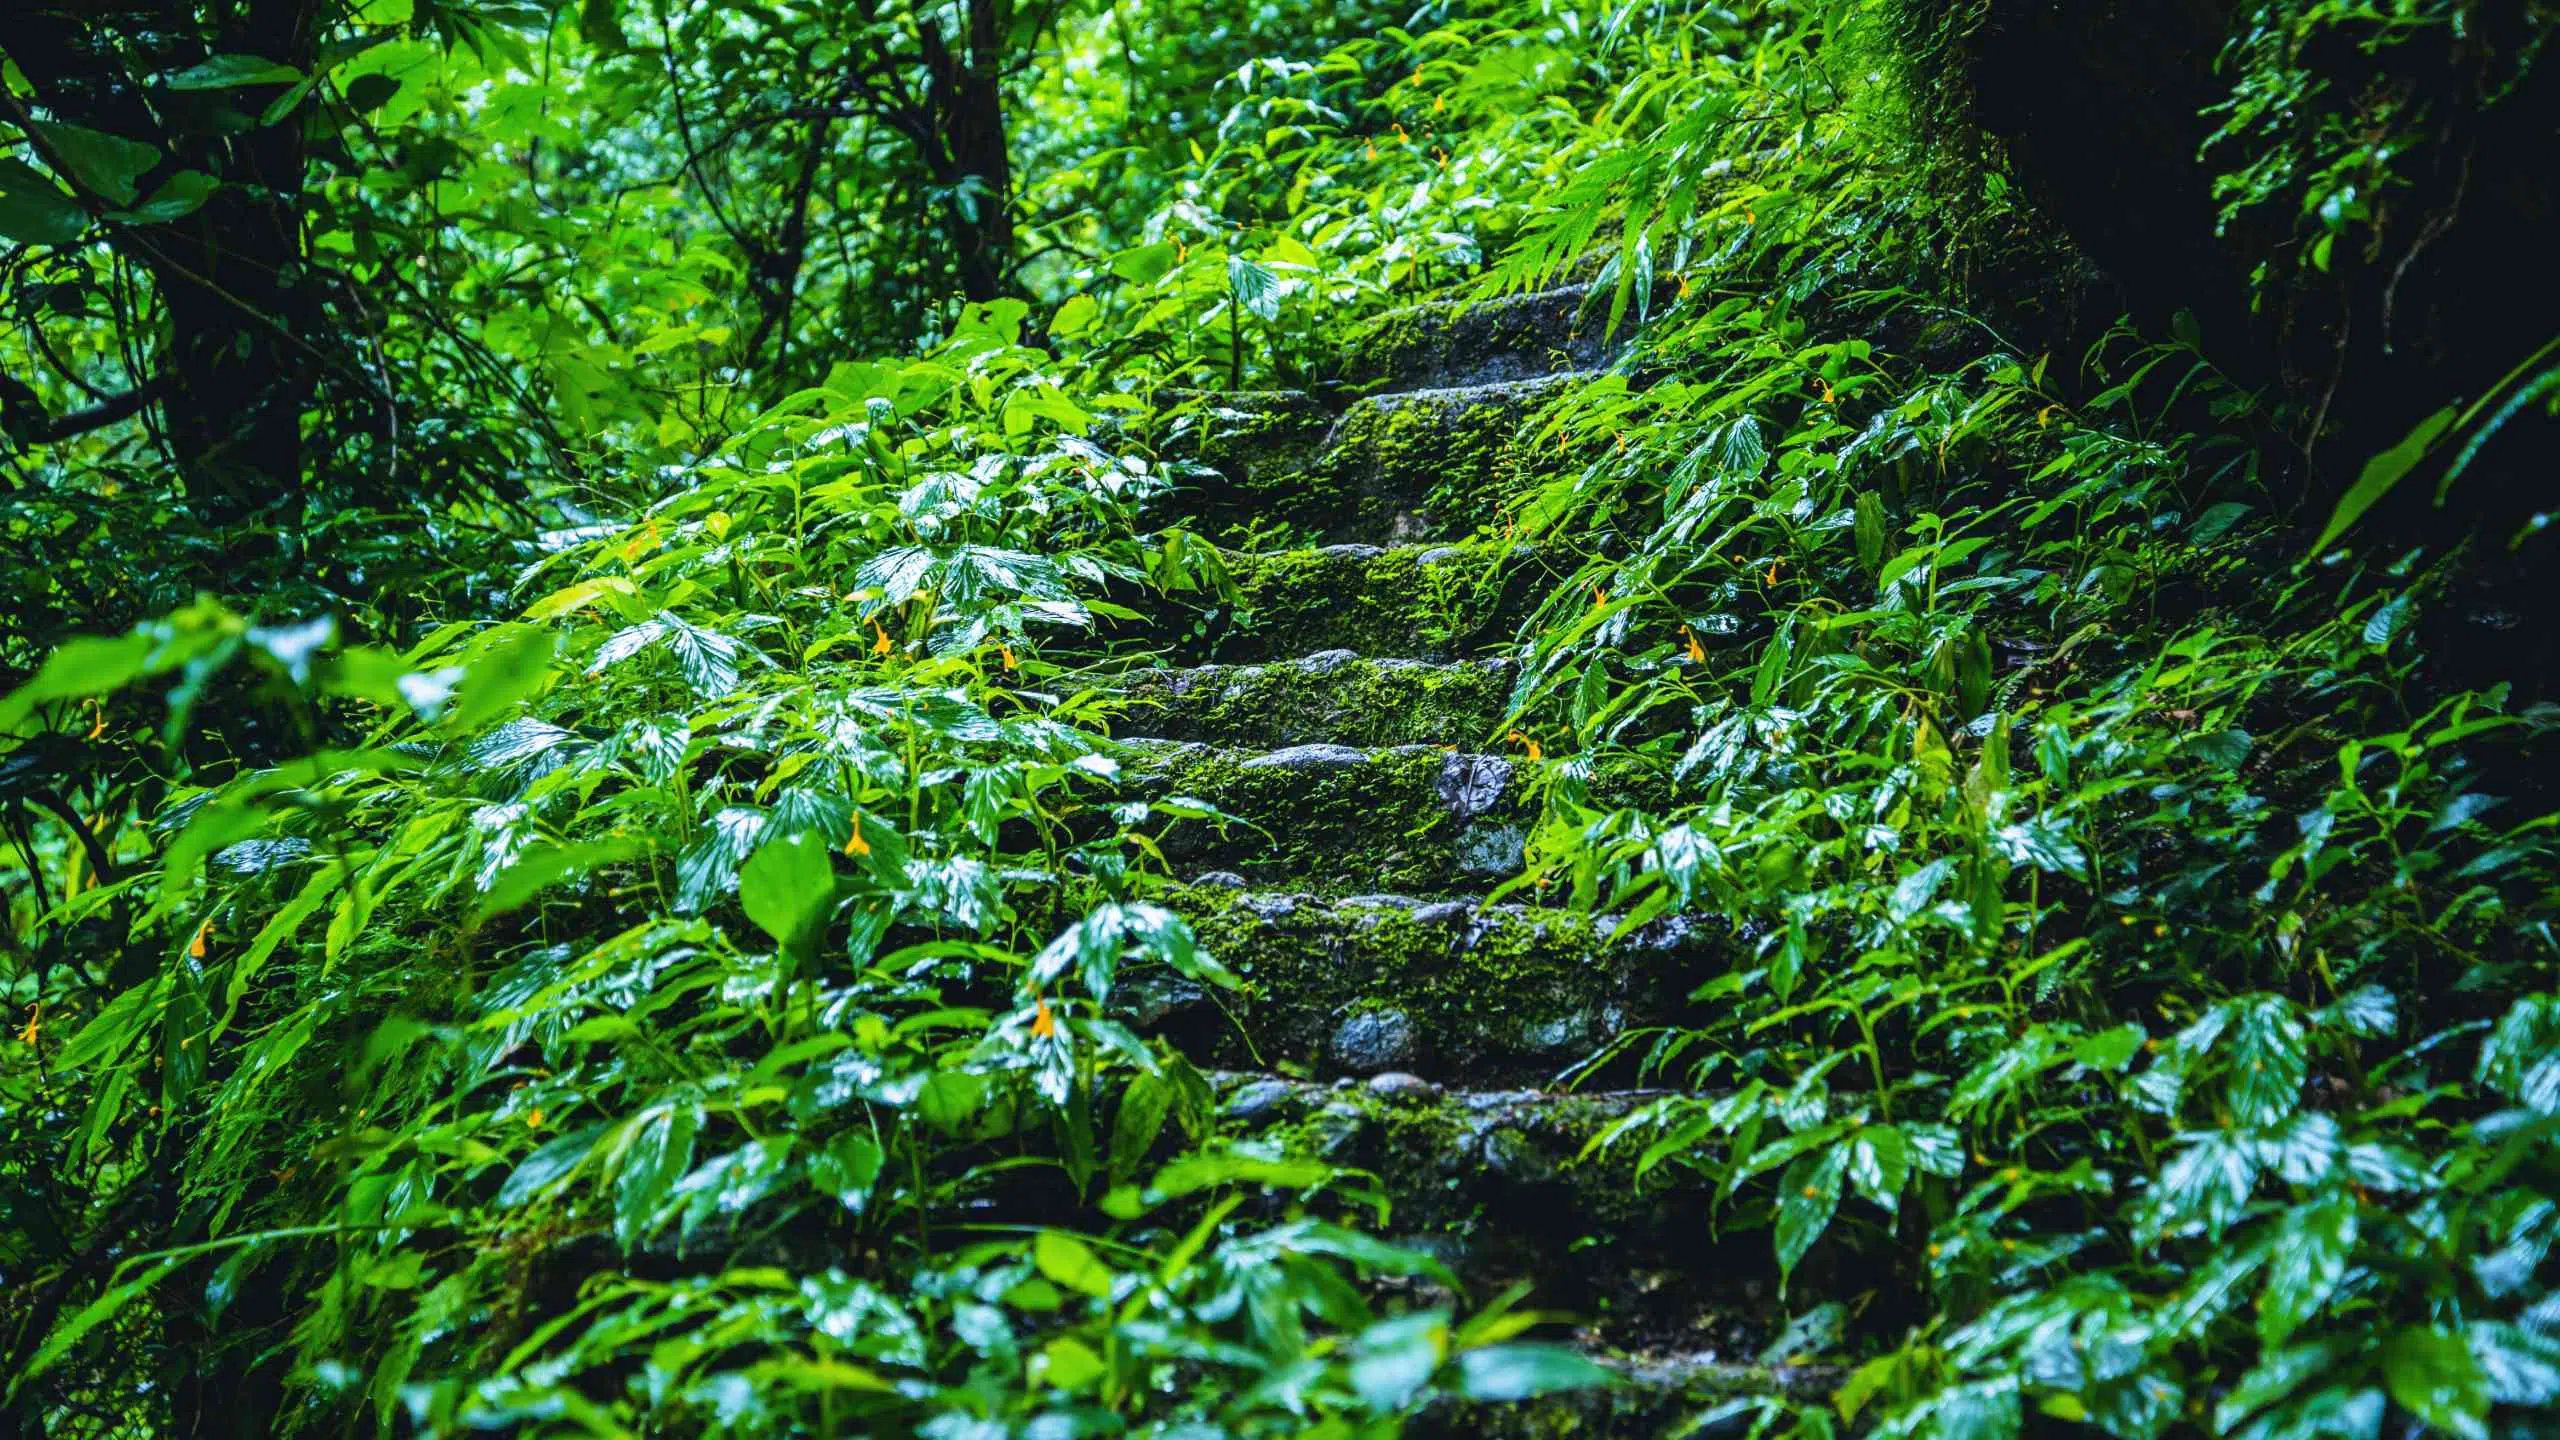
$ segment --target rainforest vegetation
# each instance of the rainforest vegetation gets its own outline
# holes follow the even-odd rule
[[[15,0],[0,36],[0,1440],[173,1436],[1576,1437],[2526,1437],[2560,1433],[2560,539],[2560,8],[2514,0]]]

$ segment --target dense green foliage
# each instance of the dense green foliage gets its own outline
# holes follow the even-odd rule
[[[2560,380],[2546,347],[2484,392],[2407,396],[2420,430],[2336,481],[2304,471],[2306,407],[2219,364],[2192,322],[2133,322],[1967,121],[1961,55],[1981,12],[1873,3],[1100,6],[267,1],[40,12],[0,41],[8,625],[1,628],[0,1434],[1372,1434],[1608,1392],[1641,1370],[1518,1288],[1487,1291],[1398,1224],[1421,1184],[1249,1113],[1211,1063],[1331,1079],[1330,1012],[1416,1014],[1483,1075],[1595,1092],[1562,1169],[1670,1205],[1754,1272],[1751,1382],[1668,1415],[1800,1435],[2538,1435],[2560,1411],[2560,888],[2550,678],[2500,656],[2497,630],[2548,616],[2494,580],[2549,561],[2542,517],[2447,542],[2370,523],[2395,488],[2453,502],[2548,461]],[[2542,57],[2539,7],[2467,50],[2472,5],[2285,0],[2235,10],[2201,161],[2270,294],[2396,263],[2433,126],[2486,126]],[[1424,976],[1425,921],[1360,922],[1380,974],[1271,937],[1202,872],[1316,891],[1332,916],[1378,888],[1515,901],[1599,938],[1501,932],[1457,975]],[[1468,313],[1573,281],[1575,368],[1526,378],[1477,365]],[[1601,1026],[1606,946],[1675,922],[1717,942],[1647,972],[1675,1000]],[[1508,757],[1502,856],[1445,819],[1454,746]],[[1224,741],[1401,747],[1297,771],[1144,743]],[[1159,666],[1263,660],[1204,706]],[[1445,548],[1310,549],[1460,516]],[[1169,993],[1219,1017],[1210,1041],[1161,1020]],[[1412,373],[1470,397],[1356,397]],[[2463,83],[2391,82],[2420,51]],[[1575,1020],[1522,1039],[1512,1010]]]

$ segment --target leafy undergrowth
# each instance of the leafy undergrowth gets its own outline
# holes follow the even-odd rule
[[[1504,1296],[1472,1315],[1386,1313],[1363,1279],[1436,1270],[1340,1218],[1375,1208],[1366,1180],[1224,1135],[1202,1075],[1109,1009],[1124,967],[1232,982],[1160,900],[1166,828],[1219,822],[1194,800],[1129,800],[1091,667],[1234,595],[1212,551],[1147,510],[1177,480],[1193,388],[1312,374],[1332,330],[1423,279],[1508,252],[1481,290],[1588,272],[1642,349],[1528,427],[1556,478],[1518,486],[1494,535],[1576,568],[1518,638],[1510,719],[1547,797],[1517,888],[1625,920],[1718,915],[1759,940],[1748,964],[1704,986],[1706,1027],[1624,1036],[1576,1069],[1636,1066],[1676,1089],[1596,1141],[1714,1181],[1720,1230],[1765,1230],[1782,1273],[1834,1246],[1863,1289],[1785,1295],[1799,1354],[1851,1362],[1836,1396],[1740,1402],[1767,1433],[2010,1436],[2037,1415],[2117,1434],[2524,1433],[2559,1397],[2560,1047],[2546,705],[2442,681],[2420,644],[2467,563],[2363,538],[2313,558],[2260,477],[2263,414],[2177,336],[2060,341],[2032,306],[1971,313],[1941,243],[1981,217],[1911,184],[1903,114],[1864,7],[1772,0],[1705,27],[1649,13],[1597,34],[1548,16],[1356,45],[1244,95],[1192,188],[1025,345],[1019,303],[982,307],[922,359],[841,367],[689,463],[588,488],[492,605],[394,650],[208,604],[58,652],[0,707],[10,804],[70,808],[14,876],[6,1265],[36,1277],[9,1297],[10,1398],[77,1434],[239,1411],[300,1431],[565,1433],[1343,1434],[1396,1424],[1443,1395],[1507,1401],[1600,1379]],[[99,742],[126,743],[166,793],[105,808],[64,777]],[[255,759],[211,764],[192,741],[233,709],[283,731]],[[1611,766],[1669,774],[1666,802],[1605,809],[1586,782]]]

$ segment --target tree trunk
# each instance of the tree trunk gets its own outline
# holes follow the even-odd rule
[[[154,145],[166,158],[140,180],[144,196],[180,171],[195,170],[222,182],[206,205],[172,223],[117,226],[113,244],[149,277],[166,310],[168,333],[154,378],[172,458],[185,478],[192,508],[209,527],[235,525],[302,487],[302,425],[324,369],[326,336],[316,329],[318,289],[302,242],[302,194],[307,162],[302,126],[290,119],[224,136],[213,126],[167,125],[139,88],[137,68],[177,68],[215,54],[252,55],[307,70],[315,60],[317,12],[314,0],[250,0],[205,17],[189,5],[137,6],[101,14],[87,6],[55,3],[15,17],[0,41],[55,120]],[[208,93],[204,104],[229,104],[255,117],[285,89],[263,85]]]

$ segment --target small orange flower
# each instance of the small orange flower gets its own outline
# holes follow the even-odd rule
[[[1056,1036],[1058,1026],[1054,1015],[1044,998],[1035,997],[1035,1013],[1031,1028],[1034,1037],[1046,1039]]]
[[[843,848],[843,854],[857,858],[868,856],[871,852],[872,848],[862,834],[862,818],[858,810],[854,817],[850,836]]]
[[[1520,744],[1525,748],[1527,759],[1535,763],[1543,759],[1542,745],[1533,737],[1515,728],[1507,738]]]
[[[89,704],[96,716],[96,721],[85,737],[88,741],[95,741],[102,737],[106,730],[107,724],[102,702],[93,698]]]
[[[212,922],[208,919],[202,923],[189,944],[188,953],[191,958],[201,959],[206,957],[208,949],[207,944]]]
[[[1377,159],[1377,149],[1373,140],[1365,144],[1365,158],[1372,160]]]
[[[874,625],[876,638],[870,652],[876,656],[886,657],[893,652],[893,644],[878,620],[874,618],[871,623]]]
[[[20,1042],[31,1047],[37,1043],[40,1032],[42,1007],[40,1001],[31,1011],[29,1018],[19,1034]]]
[[[1590,583],[1589,587],[1594,598],[1595,607],[1607,605],[1608,599],[1606,592],[1595,583]]]
[[[1678,277],[1678,297],[1684,299],[1690,296],[1693,288],[1690,278],[1684,274]]]
[[[1694,663],[1703,663],[1706,657],[1703,647],[1689,627],[1685,624],[1680,628],[1685,641],[1685,650],[1687,658]]]
[[[1019,667],[1017,658],[1010,645],[1000,646],[1000,652],[1003,666],[1006,671],[1016,671]]]
[[[1777,579],[1779,568],[1779,563],[1773,559],[1764,577],[1764,583],[1774,585]]]
[[[526,1119],[527,1129],[540,1129],[544,1119],[544,1111],[538,1106],[531,1110]]]

